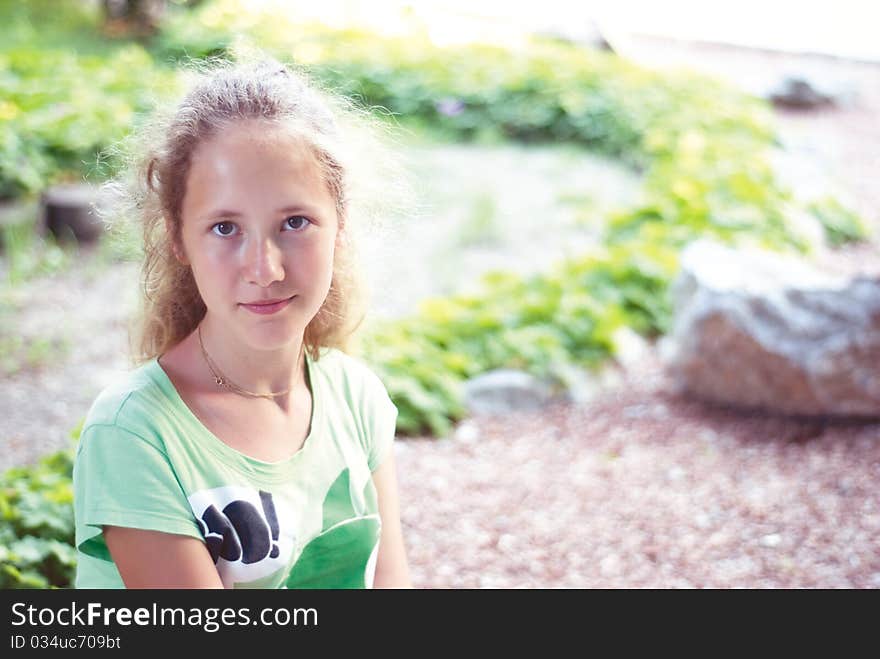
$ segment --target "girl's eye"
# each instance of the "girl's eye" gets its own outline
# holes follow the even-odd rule
[[[233,234],[236,228],[234,224],[230,222],[221,222],[213,225],[212,230],[215,234],[222,236],[227,237]]]
[[[285,219],[284,224],[285,228],[295,231],[300,231],[304,229],[307,225],[311,223],[308,219],[302,216],[292,216]]]

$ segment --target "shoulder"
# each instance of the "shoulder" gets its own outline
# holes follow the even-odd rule
[[[397,417],[398,411],[391,399],[384,383],[373,367],[361,358],[343,352],[337,349],[324,348],[320,359],[315,363],[316,369],[324,378],[323,384],[333,394],[329,397],[338,404],[354,411],[361,425],[366,428],[379,423],[383,424],[390,423]]]
[[[332,398],[339,406],[347,408],[353,412],[361,446],[366,456],[369,469],[372,473],[378,467],[395,437],[398,410],[390,398],[385,386],[375,371],[361,358],[344,353],[336,349],[323,349],[322,356],[315,364],[318,370],[327,378],[326,383],[333,392]]]
[[[314,362],[316,367],[335,387],[340,389],[350,397],[360,399],[365,396],[370,396],[380,394],[387,394],[385,387],[380,378],[372,367],[360,357],[347,354],[336,348],[321,348],[320,359]]]
[[[118,376],[97,395],[87,413],[82,430],[83,438],[96,428],[115,427],[146,439],[153,434],[150,429],[159,409],[165,404],[163,393],[154,371],[158,367],[154,359],[136,368]]]

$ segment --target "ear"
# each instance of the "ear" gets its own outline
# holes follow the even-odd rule
[[[189,266],[189,262],[182,248],[175,239],[172,243],[172,249],[176,258],[182,265]]]
[[[344,215],[338,215],[337,230],[335,243],[337,248],[347,243],[348,239],[348,234],[346,230],[346,223]]]
[[[168,236],[172,251],[176,259],[183,265],[189,265],[189,261],[186,257],[184,249],[175,235],[172,223],[165,217],[165,228]]]

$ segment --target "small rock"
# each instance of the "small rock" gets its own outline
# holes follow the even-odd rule
[[[778,547],[782,541],[782,536],[778,534],[774,533],[763,536],[760,541],[761,545],[765,547],[772,548]]]
[[[554,374],[562,383],[566,390],[564,396],[568,401],[578,404],[583,404],[588,402],[596,396],[603,389],[602,374],[593,375],[584,369],[570,364],[556,365]]]
[[[671,481],[676,481],[680,480],[684,477],[686,473],[684,469],[678,465],[674,465],[674,466],[667,470],[667,478]]]
[[[432,489],[439,491],[447,491],[449,487],[447,479],[442,476],[434,476],[429,479],[429,483]]]
[[[626,371],[637,369],[645,362],[647,357],[650,353],[650,344],[640,335],[628,327],[624,326],[615,331],[612,335],[612,341],[614,348],[614,358]]]
[[[833,98],[829,95],[819,91],[814,83],[802,76],[790,76],[782,80],[778,86],[769,92],[769,98],[775,105],[799,109],[812,109],[833,103]]]
[[[658,403],[653,406],[652,411],[652,417],[655,419],[665,419],[669,417],[669,410],[668,406],[662,403]]]
[[[622,412],[625,418],[633,419],[634,418],[641,418],[649,414],[650,410],[650,406],[645,404],[635,404],[623,408]]]
[[[481,575],[479,578],[479,584],[481,588],[491,589],[509,587],[504,580],[494,575]]]
[[[722,546],[726,544],[730,541],[730,536],[728,532],[724,531],[717,531],[711,535],[707,541],[707,545],[711,547],[718,547]]]
[[[95,186],[87,184],[58,184],[48,188],[41,194],[41,229],[50,233],[60,240],[66,240],[73,238],[80,243],[92,243],[98,240],[105,228],[98,212],[98,206],[102,199],[99,189]]]
[[[473,414],[499,415],[520,410],[531,410],[538,409],[550,403],[554,397],[554,392],[549,384],[526,372],[513,369],[497,369],[480,375],[467,381],[464,385],[464,402]]]
[[[479,440],[480,436],[479,426],[474,422],[466,420],[460,423],[456,428],[453,435],[454,439],[465,444],[470,444]]]
[[[499,537],[496,545],[499,550],[507,553],[513,551],[515,547],[516,543],[516,537],[510,534],[504,534]]]
[[[601,560],[600,565],[600,572],[605,577],[610,577],[619,576],[621,569],[621,559],[615,554],[610,554]]]
[[[699,512],[695,517],[695,525],[699,528],[704,530],[708,528],[711,524],[711,520],[709,516],[704,512]]]
[[[703,441],[709,444],[713,444],[717,443],[718,439],[718,435],[715,431],[705,428],[698,431],[698,437]]]

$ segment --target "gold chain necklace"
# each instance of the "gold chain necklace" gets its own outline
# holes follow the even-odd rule
[[[208,354],[203,344],[201,332],[201,324],[197,329],[199,342],[203,356],[214,378],[217,385],[225,387],[230,390],[241,395],[271,399],[289,393],[292,389],[292,387],[280,392],[261,393],[253,392],[246,390],[232,382],[224,375],[220,371]]]

